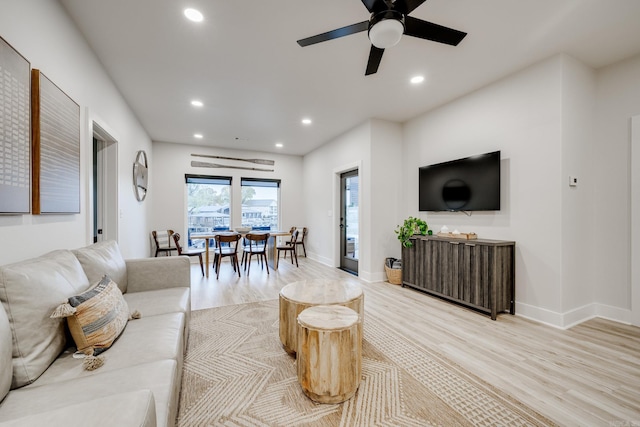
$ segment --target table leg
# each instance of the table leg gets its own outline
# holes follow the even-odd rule
[[[210,242],[208,241],[210,240],[209,238],[205,238],[206,246],[206,252],[205,250],[206,256],[206,265],[205,263],[206,269],[206,278],[210,277],[209,276],[209,246]]]
[[[267,255],[267,262],[269,267],[274,270],[277,270],[278,266],[277,265],[277,236],[270,236],[267,242],[267,246],[265,251]]]

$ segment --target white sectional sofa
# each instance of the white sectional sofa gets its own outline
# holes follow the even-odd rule
[[[170,257],[124,260],[116,243],[110,240],[75,250],[58,250],[36,258],[0,267],[0,298],[3,307],[0,311],[0,426],[173,426],[176,421],[181,381],[183,357],[186,345],[190,312],[190,263],[187,257]],[[78,358],[64,318],[56,319],[49,318],[55,308],[69,298],[86,291],[99,281],[106,274],[119,286],[130,311],[137,310],[141,315],[140,319],[129,320],[118,339],[100,355],[104,360],[103,366],[91,371],[83,368],[83,360]]]

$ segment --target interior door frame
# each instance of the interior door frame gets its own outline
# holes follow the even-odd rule
[[[94,231],[94,223],[100,220],[102,229],[102,236],[99,240],[113,240],[118,241],[119,217],[118,198],[118,141],[113,132],[98,118],[92,115],[87,108],[87,133],[90,144],[88,152],[89,161],[86,163],[92,166],[87,172],[88,178],[87,194],[89,217],[87,224],[88,230],[87,235],[88,243],[93,243]],[[95,165],[98,171],[94,171],[93,156],[94,158],[94,138],[99,141],[95,146],[99,151],[96,155],[99,165]]]
[[[348,240],[347,233],[349,226],[347,219],[348,200],[346,199],[347,193],[346,185],[348,178],[359,178],[360,172],[357,168],[349,171],[344,172],[340,175],[341,179],[340,190],[340,209],[339,213],[340,217],[339,221],[340,251],[340,264],[339,268],[357,276],[359,273],[359,258],[348,258]],[[358,216],[359,218],[360,206],[358,202]],[[359,233],[359,223],[358,225],[358,235]],[[359,241],[359,234],[358,236],[358,243]]]
[[[362,161],[357,160],[353,162],[338,166],[333,169],[333,175],[334,179],[333,186],[333,207],[329,214],[333,219],[332,224],[333,233],[331,233],[332,243],[332,267],[340,268],[340,214],[341,178],[342,173],[354,170],[358,170],[360,191],[358,193],[358,202],[359,206],[358,219],[360,225],[359,232],[361,234],[362,214],[362,190],[363,186],[362,179]],[[360,234],[359,241],[362,241]]]

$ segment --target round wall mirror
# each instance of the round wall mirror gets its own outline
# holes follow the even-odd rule
[[[136,197],[138,201],[143,201],[146,197],[148,186],[148,162],[147,157],[145,151],[141,150],[137,152],[135,161],[133,165],[133,178],[134,190]]]

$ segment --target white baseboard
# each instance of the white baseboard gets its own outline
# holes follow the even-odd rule
[[[627,324],[632,324],[632,311],[629,309],[624,309],[617,307],[610,306],[602,304],[596,304],[596,316],[619,322]]]
[[[358,278],[369,283],[373,283],[377,282],[386,281],[387,277],[385,271],[377,272],[371,272],[359,270],[358,274]],[[309,252],[308,250],[307,254],[308,258],[330,267],[334,268],[338,268],[338,266],[334,265],[332,259],[325,257],[319,256],[315,253]]]
[[[315,253],[314,253],[307,251],[307,256],[308,258],[330,267],[334,267],[333,263],[331,259],[327,257],[319,256]]]
[[[561,313],[530,305],[516,302],[516,314],[523,317],[561,329],[567,329],[595,317],[600,317],[627,324],[631,324],[631,311],[627,309],[623,309],[596,303],[589,304]]]

